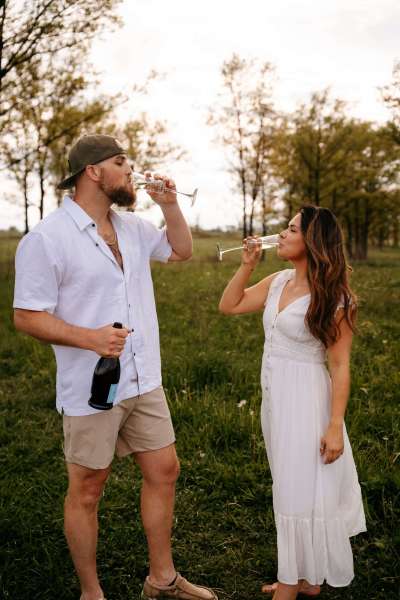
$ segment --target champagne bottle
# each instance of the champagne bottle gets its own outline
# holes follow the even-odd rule
[[[91,396],[88,403],[91,407],[100,410],[110,410],[113,406],[114,401],[120,377],[120,362],[118,357],[101,357],[97,363],[93,375],[91,390]],[[123,324],[116,322],[112,326],[121,329]]]

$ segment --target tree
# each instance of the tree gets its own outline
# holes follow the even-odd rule
[[[351,126],[344,113],[344,103],[338,100],[330,101],[328,91],[313,94],[309,105],[301,105],[291,118],[285,120],[277,138],[277,143],[274,148],[276,155],[273,162],[277,169],[277,173],[286,184],[290,200],[290,207],[308,202],[320,206],[328,198],[334,197],[338,184],[338,176],[345,166],[351,147]]]
[[[28,229],[28,207],[33,202],[29,199],[33,172],[38,173],[40,193],[39,211],[43,214],[45,190],[44,182],[49,156],[49,144],[63,136],[63,128],[57,116],[60,107],[54,108],[54,99],[62,99],[62,93],[66,94],[65,102],[74,94],[79,94],[87,83],[86,78],[80,74],[88,70],[86,59],[93,37],[104,29],[117,25],[120,21],[113,12],[121,0],[36,0],[32,2],[25,0],[0,0],[0,145],[2,168],[10,172],[23,191],[25,208],[25,229]],[[58,128],[51,127],[58,119]],[[51,129],[53,140],[49,137]],[[71,74],[72,68],[76,70]]]
[[[367,258],[368,242],[379,223],[383,225],[388,207],[394,212],[398,196],[398,173],[400,153],[390,136],[387,128],[377,128],[368,123],[347,118],[344,111],[344,104],[339,101],[331,101],[327,91],[312,95],[310,104],[301,106],[292,117],[288,117],[276,138],[274,157],[271,162],[284,190],[282,197],[286,205],[288,219],[302,204],[309,203],[330,208],[343,224],[346,234],[346,243],[349,256],[361,260]]]
[[[168,131],[166,123],[161,121],[152,121],[144,112],[135,119],[129,121],[122,125],[118,125],[114,123],[108,125],[109,132],[116,136],[121,142],[126,149],[129,157],[133,164],[135,170],[140,171],[150,170],[155,171],[159,170],[169,162],[175,162],[182,159],[186,153],[180,148],[172,144],[166,139]]]
[[[63,155],[65,151],[65,143],[77,135],[83,124],[91,124],[99,122],[114,106],[113,98],[100,97],[93,101],[88,101],[84,96],[88,84],[85,78],[80,74],[74,59],[62,70],[54,70],[53,79],[48,79],[45,73],[41,73],[40,65],[30,65],[29,71],[36,71],[31,80],[32,99],[17,112],[7,131],[2,134],[3,143],[0,149],[0,156],[5,169],[10,172],[23,192],[25,200],[25,231],[28,227],[27,218],[28,207],[34,205],[31,195],[36,186],[39,190],[39,216],[43,219],[45,194],[49,186],[45,182],[49,180],[54,164],[54,155],[60,148],[60,144],[64,143]],[[31,184],[36,181],[38,186]],[[28,179],[31,185],[27,186]]]
[[[233,177],[233,182],[242,199],[242,225],[243,237],[253,234],[255,216],[263,210],[261,217],[264,228],[266,221],[265,214],[269,206],[266,193],[267,188],[266,181],[268,174],[268,159],[273,143],[274,133],[278,116],[273,107],[272,98],[272,89],[274,70],[271,64],[267,62],[261,64],[254,60],[245,60],[235,54],[224,63],[221,70],[223,90],[221,94],[219,103],[210,110],[208,123],[218,128],[218,141],[228,150],[229,171]]]
[[[368,241],[374,238],[378,245],[382,247],[384,243],[394,239],[398,236],[398,229],[400,212],[399,195],[399,184],[400,148],[394,143],[390,125],[377,128],[367,123],[357,125],[360,132],[359,137],[361,144],[358,161],[353,172],[359,181],[352,194],[353,212],[354,248],[352,253],[355,258],[362,259],[367,258],[368,248]]]
[[[32,204],[29,193],[31,188],[32,173],[34,166],[34,160],[32,156],[28,155],[9,169],[10,175],[22,192],[24,216],[24,233],[29,232],[29,222],[28,215],[29,209]],[[11,163],[16,152],[23,152],[25,149],[25,141],[29,139],[29,133],[26,126],[20,126],[17,138],[11,142],[11,138],[3,143],[2,150],[3,157]]]
[[[56,58],[76,56],[82,58],[86,57],[93,37],[106,28],[117,25],[120,21],[113,11],[122,0],[34,0],[33,2],[26,0],[12,1],[0,0],[0,117],[6,116],[33,97],[29,94],[31,76],[39,65],[49,65]],[[68,62],[63,64],[59,59],[59,65],[62,69]],[[20,94],[15,93],[17,87]]]
[[[391,112],[392,118],[388,125],[388,129],[396,143],[400,145],[400,62],[395,62],[393,69],[393,79],[391,83],[381,89],[382,97],[386,105]]]

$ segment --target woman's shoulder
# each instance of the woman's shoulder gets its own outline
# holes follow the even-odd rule
[[[278,284],[288,280],[288,279],[292,278],[293,275],[295,270],[293,269],[286,269],[275,272],[268,277],[269,281],[269,286],[272,287],[276,287]]]
[[[288,280],[292,275],[293,269],[285,269],[280,271],[275,272],[269,275],[264,279],[265,285],[265,301],[264,305],[266,305],[267,301],[273,295],[275,290],[279,288],[280,284],[281,284]]]

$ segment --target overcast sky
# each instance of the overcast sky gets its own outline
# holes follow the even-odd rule
[[[396,0],[270,0],[247,0],[243,3],[232,0],[124,0],[120,10],[124,25],[122,29],[105,36],[94,44],[92,55],[94,65],[101,73],[101,90],[111,93],[127,92],[132,84],[144,81],[150,70],[154,69],[165,74],[165,80],[151,86],[149,95],[141,100],[133,99],[120,109],[122,119],[134,118],[138,110],[146,110],[153,118],[167,120],[171,140],[188,151],[188,160],[169,166],[168,171],[175,177],[178,189],[188,191],[199,186],[198,202],[191,210],[183,199],[181,203],[191,223],[209,227],[234,224],[240,215],[239,207],[232,198],[230,181],[225,171],[224,152],[213,140],[215,132],[205,124],[208,109],[216,100],[221,83],[220,70],[222,63],[235,52],[246,58],[252,57],[271,62],[276,66],[278,79],[275,96],[277,108],[290,111],[300,103],[307,100],[312,92],[330,86],[333,96],[348,101],[350,113],[357,117],[382,122],[389,116],[380,99],[378,88],[390,82],[394,61],[400,57],[400,2]],[[8,208],[2,203],[0,207],[0,228],[22,223],[22,213]],[[157,220],[159,208],[150,212],[149,218]]]

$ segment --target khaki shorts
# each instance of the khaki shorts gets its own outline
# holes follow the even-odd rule
[[[94,469],[102,469],[111,465],[115,452],[119,458],[133,453],[156,450],[175,443],[175,437],[170,413],[163,388],[160,386],[153,391],[124,400],[116,405],[110,411],[100,411],[96,414],[80,416],[63,416],[64,444],[65,461]]]

